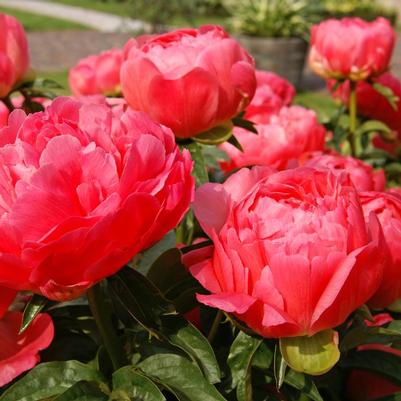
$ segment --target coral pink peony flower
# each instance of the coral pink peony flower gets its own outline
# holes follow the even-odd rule
[[[92,55],[80,60],[76,66],[69,70],[69,84],[72,92],[75,96],[84,95],[93,95],[97,94],[110,95],[114,95],[119,93],[121,89],[120,84],[120,72],[123,59],[123,50],[114,48],[103,52],[98,55]]]
[[[395,110],[391,105],[385,96],[381,95],[378,91],[374,89],[372,85],[364,81],[358,82],[356,91],[357,97],[357,109],[359,114],[368,118],[378,120],[383,122],[398,134],[398,145],[401,139],[401,81],[390,73],[385,73],[374,80],[378,83],[390,89],[398,99]],[[350,91],[348,82],[344,82],[333,94],[334,97],[341,100],[346,106],[349,102],[349,95]],[[391,152],[395,146],[393,143],[389,144],[384,142],[379,137],[374,140],[375,146],[386,149]],[[328,81],[329,88],[333,87],[335,81]]]
[[[54,334],[54,327],[50,316],[46,314],[39,314],[23,334],[18,334],[21,325],[22,317],[22,312],[6,312],[16,293],[4,288],[0,288],[0,388],[10,382],[20,374],[34,367],[40,361],[39,352],[49,346],[52,341]]]
[[[1,175],[0,208],[1,212],[0,229],[3,240],[0,246],[0,284],[15,289],[32,290],[54,300],[73,299],[96,282],[114,273],[137,253],[163,237],[163,235],[176,226],[188,208],[192,197],[194,184],[191,174],[192,162],[188,151],[180,153],[170,130],[155,123],[142,113],[129,110],[125,112],[119,108],[117,115],[113,116],[114,109],[100,104],[83,104],[71,98],[57,98],[45,111],[26,116],[20,109],[10,114],[9,125],[0,130],[0,147]]]
[[[370,77],[379,75],[387,70],[395,42],[395,33],[387,19],[379,18],[372,22],[368,22],[358,18],[344,18],[340,20],[330,19],[312,27],[311,38],[311,48],[309,56],[309,64],[313,71],[324,78],[360,80],[365,80]]]
[[[369,302],[372,307],[377,308],[386,307],[401,297],[401,193],[394,191],[385,192],[364,192],[360,194],[361,202],[366,218],[373,212],[378,218],[382,226],[386,243],[389,249],[390,253],[389,257],[384,267],[384,274],[380,287]]]
[[[0,13],[0,98],[5,97],[16,83],[24,78],[29,68],[29,57],[27,39],[23,28],[19,21],[13,17],[5,14]]]
[[[301,164],[308,167],[318,168],[320,167],[332,170],[344,171],[349,174],[351,180],[355,187],[359,191],[384,191],[386,181],[384,172],[382,169],[374,170],[372,166],[359,159],[354,158],[350,156],[344,156],[333,151],[325,153],[317,152],[306,154],[302,157]]]
[[[379,285],[382,275],[384,254],[382,233],[376,218],[373,214],[368,226],[365,222],[357,193],[346,174],[335,174],[327,170],[317,170],[303,167],[277,172],[267,167],[257,167],[250,170],[245,168],[229,177],[224,184],[206,184],[200,187],[195,195],[194,212],[202,227],[212,240],[215,245],[185,254],[183,262],[189,267],[192,274],[211,294],[197,296],[200,302],[234,314],[259,334],[268,337],[281,337],[310,335],[338,325],[345,321],[349,314],[371,297]]]
[[[264,124],[269,122],[271,117],[279,112],[282,107],[290,105],[295,95],[295,89],[292,84],[280,76],[272,72],[257,70],[256,73],[257,86],[255,95],[246,110],[245,118],[255,122]]]
[[[123,65],[121,75],[122,88],[124,96],[132,108],[145,112],[155,120],[171,128],[177,137],[186,138],[199,134],[225,122],[244,110],[254,95],[256,83],[253,59],[236,41],[228,36],[219,26],[205,26],[198,29],[183,29],[156,36],[150,36],[136,44],[131,40],[128,45],[127,58]]]
[[[296,159],[305,152],[323,150],[324,146],[326,132],[324,127],[318,123],[315,112],[299,106],[293,106],[281,109],[278,115],[271,117],[269,124],[259,124],[255,126],[259,134],[255,134],[242,128],[234,128],[234,135],[241,144],[243,151],[228,143],[221,144],[221,149],[228,154],[230,161],[221,163],[222,169],[227,172],[239,167],[255,165],[266,165],[275,167],[281,169],[286,167],[289,161]]]

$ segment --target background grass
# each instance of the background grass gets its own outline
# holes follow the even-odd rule
[[[129,1],[118,2],[114,1],[89,0],[50,0],[54,3],[58,3],[70,5],[104,12],[119,15],[125,17],[130,17],[129,10]]]
[[[58,71],[53,71],[49,72],[45,71],[41,71],[37,72],[37,77],[39,78],[43,78],[50,79],[57,82],[59,84],[63,86],[63,88],[61,89],[52,89],[50,90],[56,93],[56,94],[61,96],[64,95],[70,95],[71,93],[69,89],[68,80],[68,70],[62,70]]]
[[[0,7],[0,13],[3,13],[14,16],[16,18],[22,23],[26,31],[47,31],[70,30],[84,30],[89,28],[85,26],[77,23],[76,23],[60,19],[32,13],[27,12],[10,8]]]
[[[124,17],[138,19],[142,19],[140,15],[135,16],[130,8],[130,0],[123,1],[119,2],[115,1],[87,0],[51,0],[52,2],[70,5],[118,15]],[[195,16],[191,22],[179,16],[173,18],[169,21],[169,25],[177,27],[185,27],[190,25],[197,26],[208,24],[215,24],[226,25],[227,20],[217,15],[211,16]]]

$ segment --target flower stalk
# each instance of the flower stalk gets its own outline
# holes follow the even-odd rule
[[[356,82],[351,80],[350,83],[349,109],[349,120],[350,118],[349,127],[349,140],[351,151],[351,156],[356,156],[357,148],[357,139],[356,135],[357,121],[357,107],[356,86]]]
[[[10,96],[7,96],[1,99],[1,100],[5,105],[8,109],[10,113],[15,109],[15,108],[10,98]]]

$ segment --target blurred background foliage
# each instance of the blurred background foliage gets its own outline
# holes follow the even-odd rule
[[[118,4],[126,6],[131,17],[145,20],[151,23],[155,30],[161,30],[167,26],[176,25],[198,25],[202,23],[220,23],[226,26],[231,31],[253,36],[276,37],[302,37],[306,39],[311,25],[324,19],[332,17],[339,18],[346,16],[354,16],[373,21],[378,15],[387,18],[395,25],[397,18],[397,11],[393,8],[384,6],[382,1],[376,0],[167,0],[59,0],[63,2],[100,2],[104,4]]]

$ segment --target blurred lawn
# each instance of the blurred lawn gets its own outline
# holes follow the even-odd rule
[[[136,17],[130,11],[130,0],[118,2],[116,1],[88,0],[51,0],[52,2],[59,3],[86,8],[113,14],[125,17],[142,19],[140,15]],[[214,16],[197,16],[191,21],[193,26],[198,26],[208,24],[216,24],[225,25],[226,21],[223,17],[212,15]],[[189,21],[181,17],[175,17],[169,23],[170,26],[183,27],[191,25]]]
[[[30,13],[23,11],[4,7],[0,7],[0,13],[4,13],[16,17],[23,25],[26,31],[46,31],[69,30],[82,30],[89,28],[77,23],[71,22],[56,18]]]
[[[38,71],[37,73],[37,77],[39,78],[43,78],[50,79],[57,82],[58,83],[64,87],[61,89],[52,89],[52,91],[56,93],[58,95],[69,95],[70,93],[68,82],[68,70],[62,70],[60,71],[56,71],[48,72]]]
[[[330,95],[326,93],[314,92],[298,92],[294,99],[293,103],[313,110],[317,113],[318,119],[320,123],[324,124],[329,122],[338,112],[339,105],[333,99]]]
[[[129,1],[118,2],[114,1],[90,0],[50,0],[55,3],[59,3],[91,9],[104,12],[118,15],[126,17],[129,17]]]

